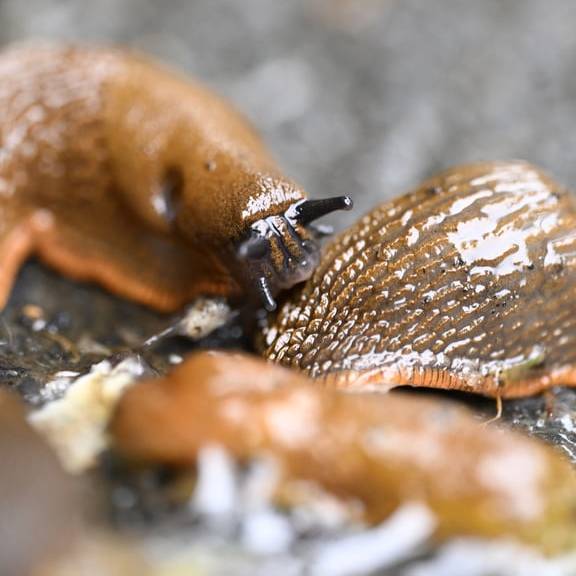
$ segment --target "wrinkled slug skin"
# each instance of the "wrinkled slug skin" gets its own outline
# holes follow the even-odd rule
[[[309,481],[345,501],[360,502],[364,519],[370,523],[380,523],[402,504],[416,500],[426,504],[437,517],[437,538],[459,535],[474,535],[483,537],[508,536],[554,551],[576,546],[576,478],[569,463],[550,447],[511,431],[482,426],[469,411],[447,401],[399,394],[346,394],[314,385],[303,375],[244,355],[206,352],[192,355],[165,377],[147,380],[130,388],[121,400],[110,429],[115,449],[124,459],[140,464],[189,468],[203,446],[219,444],[242,463],[254,458],[274,458],[280,468],[279,501],[287,505],[294,503],[295,486]]]
[[[384,390],[401,385],[456,389],[492,396],[512,397],[532,394],[554,385],[576,385],[576,212],[574,196],[534,167],[521,161],[458,166],[427,182],[413,192],[377,207],[329,244],[313,277],[291,296],[265,329],[263,344],[265,357],[286,366],[296,367],[328,385],[355,390]]]
[[[71,277],[98,281],[114,292],[162,310],[176,309],[199,293],[231,295],[240,290],[230,271],[229,245],[240,237],[254,221],[272,211],[280,211],[304,196],[297,186],[282,176],[254,131],[229,105],[204,88],[145,59],[122,50],[51,46],[14,47],[0,54],[0,305],[4,305],[22,260],[33,253]]]

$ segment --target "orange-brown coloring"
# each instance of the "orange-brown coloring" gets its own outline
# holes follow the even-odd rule
[[[386,391],[396,386],[418,386],[460,390],[502,398],[531,395],[556,385],[576,385],[576,197],[536,168],[524,162],[496,162],[455,167],[426,182],[412,192],[376,207],[327,245],[319,266],[308,282],[294,292],[264,331],[264,356],[283,365],[298,368],[325,385],[356,391]]]
[[[124,457],[139,464],[190,467],[204,445],[221,445],[242,463],[258,457],[273,457],[281,469],[277,498],[285,504],[293,503],[294,487],[307,480],[347,502],[361,502],[366,521],[379,523],[403,503],[417,500],[427,505],[437,518],[437,537],[467,534],[488,537],[507,535],[553,550],[574,546],[574,524],[576,520],[576,479],[569,464],[551,448],[513,432],[481,426],[469,411],[448,402],[399,394],[377,395],[354,395],[320,387],[303,376],[258,359],[236,354],[203,352],[191,356],[165,377],[143,381],[127,391],[121,400],[111,426],[115,449]]]
[[[11,48],[0,55],[0,307],[5,304],[15,277],[24,260],[32,253],[72,278],[96,281],[118,294],[162,310],[174,310],[200,293],[234,295],[241,293],[230,250],[258,219],[279,213],[305,197],[301,189],[282,175],[252,128],[229,104],[198,84],[141,57],[121,50],[52,46]]]

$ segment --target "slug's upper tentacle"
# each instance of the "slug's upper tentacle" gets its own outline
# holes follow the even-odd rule
[[[519,161],[459,166],[427,182],[413,192],[377,207],[329,244],[313,277],[289,299],[265,330],[263,347],[268,358],[303,370],[326,383],[345,388],[385,390],[401,385],[455,388],[487,395],[506,397],[528,395],[553,385],[576,385],[576,198],[534,167]]]
[[[242,241],[238,248],[238,256],[244,263],[249,282],[254,286],[266,309],[272,311],[277,307],[273,296],[280,290],[285,289],[308,279],[318,264],[320,256],[320,249],[317,239],[327,231],[320,228],[310,229],[311,221],[338,210],[348,210],[352,208],[352,201],[347,195],[333,198],[314,200],[302,200],[290,206],[282,215],[266,217],[255,222],[251,227],[249,237]]]
[[[287,218],[296,222],[304,226],[324,216],[336,211],[343,210],[350,210],[353,206],[352,200],[347,196],[339,196],[325,199],[307,200],[300,201],[289,208],[286,214]]]

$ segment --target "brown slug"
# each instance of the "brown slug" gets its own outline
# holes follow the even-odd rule
[[[202,447],[220,445],[242,464],[261,457],[272,457],[280,468],[275,500],[281,505],[297,504],[303,482],[310,483],[345,502],[361,502],[361,517],[368,523],[380,523],[404,503],[418,501],[429,507],[437,521],[436,536],[440,539],[458,535],[472,535],[489,538],[505,535],[551,550],[563,550],[575,545],[576,499],[576,479],[570,465],[554,449],[512,431],[482,426],[468,410],[446,401],[403,394],[347,394],[314,385],[305,376],[253,357],[232,353],[202,352],[191,355],[168,375],[143,381],[130,388],[121,399],[110,427],[115,451],[133,464],[172,467],[185,470],[194,464]]]
[[[310,201],[295,183],[285,178],[250,125],[227,103],[203,87],[144,58],[121,50],[55,46],[11,48],[0,55],[0,200],[2,207],[0,226],[0,306],[4,306],[20,265],[32,253],[72,278],[97,281],[118,294],[165,311],[173,310],[200,294],[234,296],[241,294],[246,281],[254,285],[268,309],[274,308],[274,293],[308,277],[318,261],[318,249],[314,227],[307,229],[309,222],[331,211],[352,206],[347,197]]]
[[[455,389],[498,397],[514,397],[532,394],[554,385],[576,385],[576,199],[532,165],[520,162],[499,162],[458,166],[426,182],[415,191],[375,208],[329,244],[313,277],[295,292],[264,330],[264,356],[286,366],[298,367],[325,384],[355,390],[385,390],[402,385]]]
[[[19,575],[38,574],[40,567],[54,556],[70,549],[79,532],[84,528],[84,515],[91,507],[86,504],[86,487],[80,480],[65,473],[56,456],[43,439],[27,422],[25,406],[16,395],[4,388],[0,388],[0,530],[0,575]]]

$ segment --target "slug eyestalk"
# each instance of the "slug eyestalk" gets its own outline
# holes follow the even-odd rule
[[[255,289],[266,310],[272,311],[277,307],[274,297],[280,290],[288,288],[309,278],[318,264],[320,255],[319,238],[330,232],[324,227],[314,226],[312,222],[335,211],[352,209],[354,202],[347,196],[337,196],[332,198],[313,200],[302,200],[290,206],[283,214],[266,217],[256,221],[251,227],[249,236],[239,244],[237,251],[238,256],[243,263],[249,282]]]

